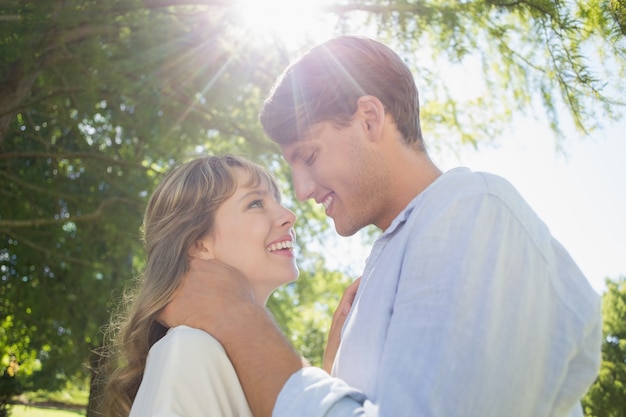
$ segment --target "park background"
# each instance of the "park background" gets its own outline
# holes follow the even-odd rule
[[[231,152],[244,155],[269,168],[281,181],[288,205],[298,214],[298,260],[302,270],[298,282],[275,292],[268,304],[285,333],[313,364],[319,364],[330,317],[344,286],[361,272],[369,243],[379,232],[370,228],[349,239],[337,238],[319,206],[293,201],[289,173],[276,147],[263,136],[255,116],[276,77],[292,58],[313,44],[343,33],[373,36],[393,46],[413,69],[420,92],[423,131],[432,157],[443,170],[459,165],[503,175],[518,188],[580,265],[594,288],[604,296],[605,338],[601,375],[584,400],[587,416],[623,415],[626,402],[626,163],[626,123],[624,119],[626,10],[623,1],[399,1],[283,1],[139,0],[0,1],[0,412],[24,412],[6,404],[21,401],[74,404],[82,415],[96,415],[96,405],[88,399],[99,390],[90,368],[98,369],[97,357],[91,353],[103,344],[102,330],[124,287],[140,273],[143,260],[138,234],[143,208],[151,191],[170,166],[199,154]]]

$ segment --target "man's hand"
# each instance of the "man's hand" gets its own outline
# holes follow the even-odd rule
[[[234,366],[254,415],[262,417],[270,417],[278,394],[289,377],[303,367],[300,356],[282,334],[265,307],[258,303],[243,274],[234,268],[217,261],[207,261],[192,259],[190,265],[190,269],[184,277],[173,299],[161,312],[159,319],[166,326],[186,325],[209,332],[222,344]]]
[[[356,294],[361,279],[360,277],[349,285],[346,289],[333,315],[333,319],[331,325],[328,336],[327,343],[323,358],[322,368],[330,374],[332,367],[340,342],[342,328],[346,318],[350,310]]]
[[[207,331],[219,340],[222,335],[221,330],[225,330],[234,325],[233,320],[237,318],[238,305],[256,303],[253,293],[242,273],[236,269],[216,260],[205,261],[194,258],[190,262],[189,270],[182,279],[180,286],[177,290],[173,299],[162,311],[159,317],[159,321],[169,328],[179,325],[185,325]]]

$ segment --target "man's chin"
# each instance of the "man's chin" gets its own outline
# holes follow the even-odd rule
[[[348,225],[344,225],[334,219],[333,219],[335,227],[336,232],[341,236],[344,237],[348,237],[354,235],[361,228]]]

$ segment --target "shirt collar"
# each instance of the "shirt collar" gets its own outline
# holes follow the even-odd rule
[[[383,232],[383,236],[394,233],[394,231],[407,221],[415,208],[428,193],[428,190],[432,188],[435,184],[440,182],[451,175],[451,174],[469,172],[469,169],[464,167],[458,167],[450,170],[441,175],[437,178],[425,189],[413,198],[409,203],[395,218],[387,229]]]

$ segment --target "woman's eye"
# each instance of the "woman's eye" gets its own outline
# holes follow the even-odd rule
[[[309,158],[305,161],[306,165],[310,165],[313,164],[314,161],[316,156],[316,152],[314,152],[308,157]]]
[[[261,199],[258,199],[251,202],[248,207],[251,208],[258,208],[263,207],[263,203]]]

